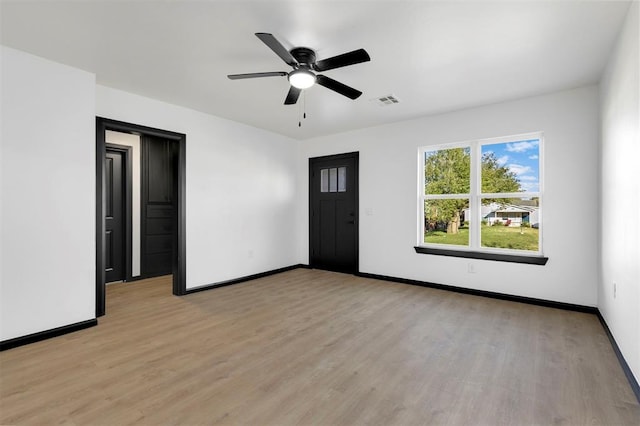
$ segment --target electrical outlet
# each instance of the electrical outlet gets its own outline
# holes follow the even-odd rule
[[[472,263],[468,263],[468,273],[476,273],[475,265]]]
[[[613,286],[613,295],[614,299],[616,298],[617,294],[617,285],[614,281]]]

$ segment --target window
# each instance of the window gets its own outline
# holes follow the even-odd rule
[[[417,252],[438,254],[438,250],[447,252],[441,254],[456,255],[450,251],[460,251],[462,257],[486,257],[464,255],[469,252],[509,255],[504,259],[495,258],[495,260],[509,260],[513,255],[542,257],[541,232],[542,181],[541,172],[542,133],[536,133],[509,137],[479,140],[455,144],[424,147],[420,149],[419,209],[419,232]],[[437,250],[418,250],[421,248],[432,248]]]
[[[346,192],[346,167],[338,167],[336,168],[325,168],[320,170],[321,174],[320,182],[321,186],[320,191],[324,193],[329,192]]]

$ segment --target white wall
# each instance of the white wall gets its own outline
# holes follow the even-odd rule
[[[360,151],[360,213],[359,270],[363,272],[424,281],[583,305],[596,306],[596,284],[598,272],[598,222],[597,217],[598,155],[598,94],[596,86],[418,119],[309,140],[302,144],[300,155],[298,234],[300,238],[298,249],[301,262],[308,263],[308,158],[317,156],[354,151]],[[544,161],[545,184],[543,222],[544,254],[550,258],[546,266],[529,265],[418,254],[413,251],[417,241],[417,151],[420,146],[512,135],[536,131],[545,132]],[[473,263],[477,272],[473,274],[467,272],[467,263]],[[365,215],[365,209],[371,209],[374,215]]]
[[[297,264],[296,235],[291,226],[295,223],[297,199],[296,182],[298,162],[296,141],[265,131],[188,109],[97,85],[97,115],[108,118],[186,134],[186,233],[187,289]]]
[[[1,84],[2,123],[1,136],[2,150],[0,196],[2,200],[1,231],[2,268],[0,272],[0,341],[95,318],[95,150],[94,75],[1,46],[2,69]]]
[[[96,85],[94,75],[2,46],[1,122],[0,235],[0,341],[95,318],[95,115],[187,134],[186,186],[187,289],[297,264],[296,235],[291,229],[296,217],[297,143],[285,137],[198,112]]]
[[[601,83],[601,118],[602,122],[601,161],[601,275],[598,288],[598,302],[599,308],[637,380],[640,381],[640,170],[638,164],[640,157],[640,53],[640,32],[639,28],[640,6],[638,2],[633,2]],[[614,282],[617,290],[614,297]]]
[[[132,224],[132,240],[131,257],[132,277],[140,276],[141,240],[141,151],[140,136],[131,134],[107,130],[105,137],[106,143],[116,144],[131,147],[132,177],[132,204],[131,208],[132,212],[131,216]]]

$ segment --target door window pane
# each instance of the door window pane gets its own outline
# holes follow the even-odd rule
[[[339,167],[338,170],[338,192],[346,192],[346,167]]]
[[[332,168],[330,169],[329,170],[329,192],[337,192],[337,168]]]
[[[329,183],[328,169],[321,169],[321,175],[320,179],[321,187],[320,192],[324,193],[328,192],[329,185],[328,181]]]

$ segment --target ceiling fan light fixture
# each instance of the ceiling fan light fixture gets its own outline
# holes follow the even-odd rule
[[[307,89],[311,87],[315,84],[316,80],[315,74],[310,71],[305,69],[300,68],[295,70],[288,74],[288,78],[291,85],[296,88],[301,89]]]

